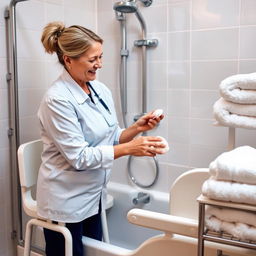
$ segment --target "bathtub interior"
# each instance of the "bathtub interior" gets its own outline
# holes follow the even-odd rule
[[[114,197],[114,203],[113,207],[107,210],[107,215],[108,227],[110,239],[110,243],[114,245],[129,249],[134,249],[136,248],[147,239],[151,237],[157,235],[162,233],[155,230],[147,229],[142,227],[136,226],[128,222],[126,215],[127,215],[128,211],[134,208],[139,208],[147,210],[155,211],[163,213],[169,213],[169,194],[151,190],[145,190],[114,182],[110,182],[108,185],[108,193]],[[144,192],[148,193],[150,197],[150,201],[148,204],[144,204],[134,205],[132,201],[133,198],[136,197],[139,192]]]

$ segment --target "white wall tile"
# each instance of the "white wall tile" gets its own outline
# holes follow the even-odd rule
[[[17,32],[17,52],[18,58],[23,58],[33,60],[44,60],[45,58],[45,52],[40,40],[41,40],[41,31],[32,30],[24,29],[18,29]]]
[[[228,135],[227,133],[228,129],[224,127],[216,127],[213,125],[214,121],[212,120],[195,119],[191,119],[190,124],[190,143],[193,145],[197,145],[213,147],[224,147],[227,145]]]
[[[47,3],[57,4],[62,5],[63,4],[63,0],[42,0],[40,1],[45,1]]]
[[[168,112],[169,116],[182,117],[188,117],[189,115],[189,91],[185,90],[170,90],[168,93]]]
[[[45,89],[22,89],[20,90],[19,91],[19,114],[21,118],[29,116],[36,115],[42,98],[45,92]]]
[[[168,115],[168,130],[169,140],[171,144],[174,143],[189,144],[189,137],[190,139],[189,132],[189,119],[187,118],[179,118]]]
[[[127,92],[127,108],[128,112],[135,113],[137,114],[142,113],[142,112],[141,90],[139,91],[135,89],[128,89]]]
[[[48,61],[44,62],[45,78],[45,89],[49,87],[59,76],[63,71],[63,66],[57,61],[57,57],[55,61]]]
[[[239,69],[239,73],[252,73],[256,71],[256,60],[241,60],[240,62]]]
[[[55,21],[64,21],[64,8],[61,4],[45,3],[45,19],[44,26],[47,23]]]
[[[38,117],[34,115],[34,116],[25,117],[20,119],[20,129],[22,132],[20,138],[20,140],[21,144],[29,141],[38,139],[40,138],[39,123]]]
[[[188,60],[190,57],[190,47],[189,49],[190,43],[190,33],[188,32],[177,32],[175,33],[169,33],[168,36],[168,60],[171,61],[181,61]]]
[[[149,89],[158,90],[167,90],[167,63],[165,62],[149,62],[147,66],[148,66],[148,87]]]
[[[225,147],[212,147],[208,145],[207,146],[197,145],[191,145],[190,148],[190,156],[189,165],[196,168],[208,168],[210,163],[218,156],[222,153],[228,149],[224,146]]]
[[[190,9],[191,5],[190,1],[182,1],[178,2],[171,2],[168,7],[168,31],[180,31],[189,30],[190,28]]]
[[[96,14],[92,12],[85,12],[85,9],[81,8],[68,7],[70,8],[64,8],[64,19],[65,23],[67,26],[76,25],[81,25],[85,27],[94,31],[96,31],[96,25],[95,27],[96,18]],[[75,13],[76,15],[73,14]]]
[[[20,59],[18,63],[18,77],[19,87],[20,89],[29,88],[45,88],[46,84],[46,76],[44,66],[45,66],[45,62],[41,61]],[[31,73],[32,74],[34,75],[32,77]]]
[[[120,32],[120,20],[119,22],[116,18],[115,12],[111,7],[111,10],[105,10],[105,8],[102,10],[98,11],[98,17],[100,20],[100,26],[98,26],[97,32],[104,37],[104,35],[115,34],[119,34]],[[104,3],[103,6],[105,6]]]
[[[188,62],[172,62],[168,63],[168,87],[171,89],[188,89],[190,85],[190,63]]]
[[[205,31],[193,31],[192,34],[192,46],[191,44],[192,49],[191,55],[193,60],[222,59],[236,59],[238,56],[238,29],[225,29]]]
[[[148,33],[155,32],[166,32],[167,30],[167,10],[166,6],[162,5],[156,6],[150,6],[150,7],[141,9],[142,17],[143,15],[146,24]],[[161,14],[159,15],[155,15],[156,13]]]
[[[120,63],[112,62],[107,62],[103,60],[103,66],[98,73],[98,78],[101,82],[105,83],[108,87],[108,88],[112,90],[117,89],[119,90],[120,77],[119,73],[120,67]],[[130,87],[130,84],[129,85]]]
[[[191,109],[190,116],[193,118],[202,118],[209,119],[213,118],[213,105],[220,97],[219,92],[217,91],[191,91]]]
[[[256,140],[252,138],[256,138],[256,131],[254,130],[243,129],[239,128],[240,129],[236,129],[236,147],[247,145],[252,147],[256,148]]]
[[[167,110],[168,106],[167,100],[168,100],[167,96],[166,91],[158,90],[149,90],[148,93],[147,106],[148,104],[148,111],[150,111],[156,109],[160,109]]]
[[[252,26],[254,27],[241,27],[240,38],[241,42],[240,43],[241,46],[239,47],[241,48],[240,53],[240,58],[243,59],[249,59],[256,58],[256,48],[254,43],[256,39],[256,26]]]
[[[167,162],[170,164],[172,164],[188,166],[189,162],[189,146],[188,144],[172,143],[168,146],[170,146],[170,150],[165,154],[168,156]]]
[[[142,87],[142,74],[141,69],[142,71],[142,65],[140,60],[138,61],[137,62],[132,60],[128,59],[127,64],[127,88],[129,89],[140,90]],[[117,72],[119,75],[118,70],[120,70],[121,69],[117,69]]]
[[[118,42],[118,37],[109,35],[107,37],[105,34],[104,38],[103,49],[104,58],[103,56],[105,62],[106,61],[111,61],[119,59],[120,55],[120,46]]]
[[[194,89],[218,90],[220,82],[227,77],[233,75],[237,73],[237,61],[207,61],[199,62],[193,61],[191,64],[191,88]]]
[[[43,2],[35,1],[26,1],[19,4],[18,3],[16,7],[17,27],[25,29],[23,28],[34,30],[39,30],[41,31],[44,25],[44,7],[45,7]]]
[[[256,1],[254,0],[241,0],[241,25],[256,25],[256,17],[255,13],[256,5]]]
[[[212,28],[219,27],[237,26],[239,23],[239,0],[227,0],[223,1],[209,0],[192,0],[192,29]]]

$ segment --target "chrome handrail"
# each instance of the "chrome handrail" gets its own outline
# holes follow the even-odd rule
[[[8,135],[9,139],[10,147],[11,187],[12,207],[12,238],[14,242],[14,251],[16,251],[17,244],[21,242],[22,238],[22,218],[21,195],[19,187],[18,174],[18,170],[17,151],[20,144],[19,121],[19,113],[18,90],[18,75],[17,52],[17,47],[16,24],[16,4],[19,2],[26,1],[28,0],[12,0],[9,5],[5,10],[4,17],[5,17],[6,35],[7,57],[7,73],[6,78],[8,86],[9,100],[9,124]]]

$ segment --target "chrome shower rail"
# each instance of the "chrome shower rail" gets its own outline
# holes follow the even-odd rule
[[[127,127],[126,123],[127,103],[127,60],[129,53],[127,46],[126,20],[126,14],[135,13],[141,27],[141,39],[134,42],[134,46],[141,47],[142,51],[142,74],[141,78],[142,90],[142,112],[134,117],[134,121],[137,121],[139,118],[147,113],[147,102],[148,98],[147,81],[147,47],[154,47],[158,45],[158,39],[147,39],[147,29],[145,21],[138,8],[136,0],[123,0],[115,3],[113,7],[116,13],[116,17],[119,22],[120,20],[121,32],[121,49],[120,53],[121,57],[120,72],[120,81],[121,103],[122,110],[123,120],[125,127]],[[133,183],[140,187],[145,188],[151,187],[157,181],[159,172],[159,168],[158,161],[156,157],[154,157],[154,161],[156,169],[156,173],[155,178],[151,184],[144,185],[136,180],[131,171],[131,162],[133,157],[129,155],[128,164],[128,173]],[[143,4],[143,5],[147,7],[151,5],[153,0],[140,0]],[[142,135],[146,135],[145,131]]]
[[[6,8],[4,13],[6,30],[7,60],[7,73],[6,78],[8,86],[9,100],[9,125],[8,134],[10,145],[10,156],[11,186],[12,208],[12,238],[14,242],[14,249],[16,252],[16,247],[18,243],[22,240],[22,227],[21,196],[19,186],[18,168],[17,155],[17,150],[20,144],[19,121],[18,86],[17,47],[16,26],[16,4],[23,1],[28,1],[26,0],[12,0],[7,8]]]

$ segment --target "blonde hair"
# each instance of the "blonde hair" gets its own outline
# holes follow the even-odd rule
[[[87,51],[94,42],[98,42],[102,44],[103,40],[100,37],[90,30],[78,25],[71,26],[66,28],[63,22],[51,22],[45,26],[42,34],[41,41],[47,53],[52,54],[56,52],[60,63],[65,66],[64,60],[63,59],[63,55],[73,58],[78,58]]]

